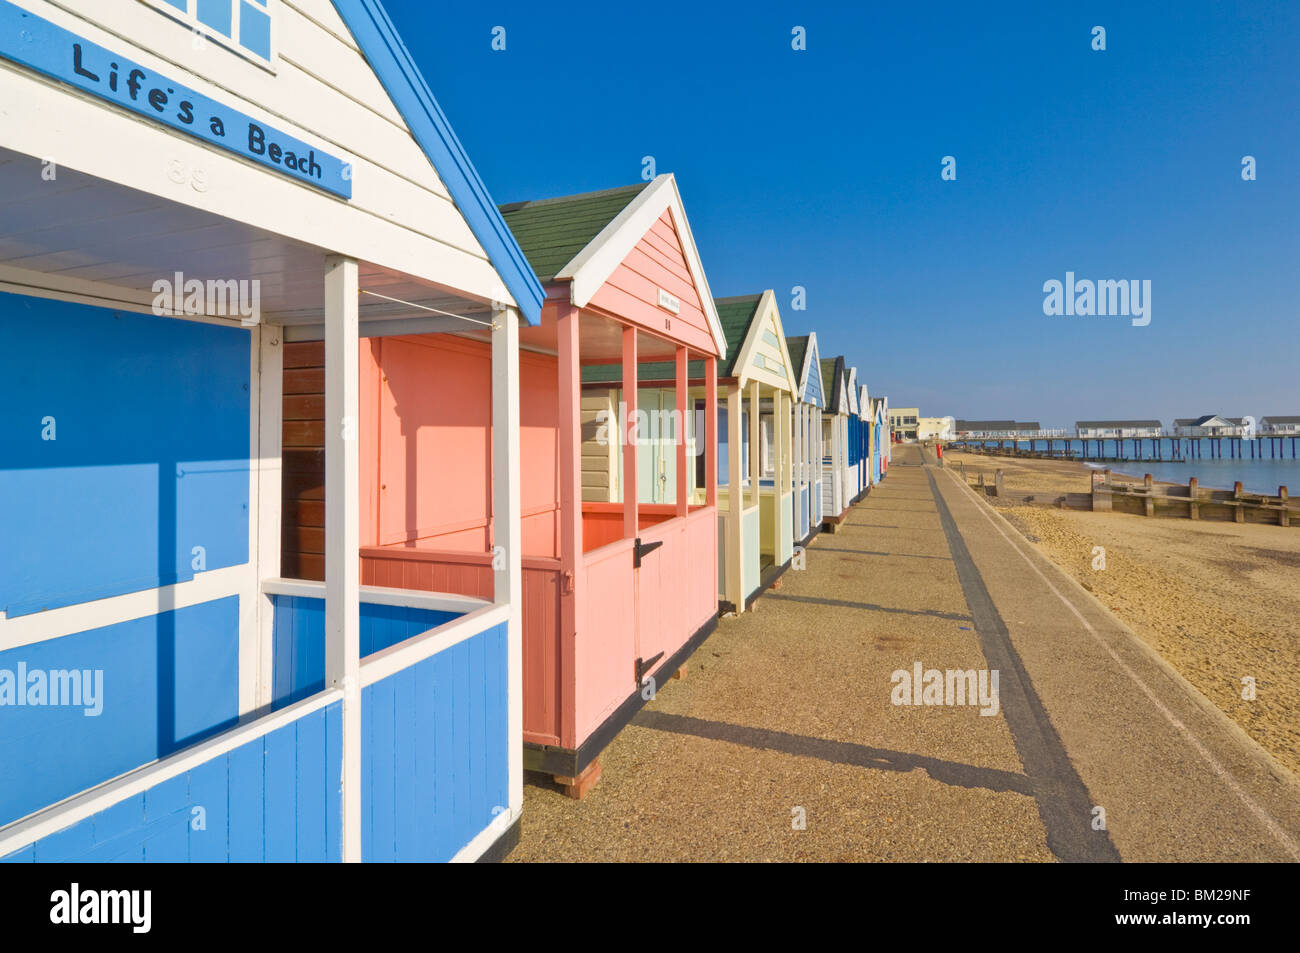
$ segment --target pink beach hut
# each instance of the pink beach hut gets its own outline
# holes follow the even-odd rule
[[[541,324],[520,332],[524,767],[551,775],[579,798],[599,778],[599,752],[717,625],[717,437],[704,422],[717,419],[717,361],[726,354],[725,341],[674,178],[663,174],[650,182],[601,192],[505,205],[501,211],[546,292]],[[379,416],[378,441],[363,450],[363,487],[369,511],[362,554],[363,583],[479,595],[490,591],[496,549],[490,475],[491,423],[487,376],[470,370],[490,360],[487,329],[420,339],[387,338],[377,344],[365,366],[374,400],[362,412]],[[583,367],[602,366],[616,400],[596,408],[581,390]],[[689,414],[689,361],[704,362],[705,408]],[[641,388],[639,366],[669,361],[676,379]],[[417,423],[394,416],[397,405],[420,408]]]

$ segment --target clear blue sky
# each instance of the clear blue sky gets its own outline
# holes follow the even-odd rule
[[[718,297],[776,288],[789,335],[816,330],[825,355],[844,353],[873,393],[933,415],[1038,419],[1046,425],[1099,417],[1300,414],[1300,344],[1300,0],[899,4],[733,3],[429,3],[425,0],[386,0],[386,6],[495,199],[505,203],[638,182],[646,154],[677,176],[713,291]],[[1135,328],[1123,317],[1045,317],[1043,283],[1069,271],[1081,278],[1151,280],[1151,324]],[[807,311],[790,310],[790,288],[807,288]],[[956,182],[939,177],[944,155],[957,158]],[[1257,181],[1240,178],[1245,154],[1257,158]],[[1106,51],[1091,50],[1093,26],[1106,27]],[[807,51],[790,49],[795,25],[807,30]],[[506,28],[506,51],[491,50],[494,26]]]

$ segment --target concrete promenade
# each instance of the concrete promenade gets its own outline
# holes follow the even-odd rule
[[[787,573],[779,590],[763,595],[752,614],[724,621],[691,661],[687,679],[669,682],[603,755],[604,778],[581,803],[565,798],[541,778],[529,775],[522,839],[511,860],[1127,861],[1300,860],[1300,784],[1142,643],[1108,610],[1038,553],[1001,517],[914,446],[900,447],[885,481],[854,509],[838,533],[820,535],[808,549],[807,571]],[[998,671],[998,707],[898,704],[893,672],[913,672],[917,662],[924,669]]]

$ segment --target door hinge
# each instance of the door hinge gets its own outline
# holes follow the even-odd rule
[[[645,676],[664,655],[662,651],[646,661],[641,658],[637,658],[635,662],[636,685],[641,687]]]
[[[640,568],[643,556],[659,548],[663,545],[663,541],[659,541],[651,543],[643,543],[639,537],[635,540],[634,553],[634,568]]]

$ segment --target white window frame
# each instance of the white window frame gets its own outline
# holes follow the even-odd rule
[[[278,0],[266,0],[266,11],[270,21],[270,56],[268,60],[241,45],[237,39],[223,35],[200,21],[197,16],[197,0],[185,0],[187,9],[182,12],[165,0],[140,0],[145,4],[166,15],[191,31],[273,74],[277,71],[279,47],[278,43],[279,21]],[[237,38],[240,34],[240,20],[243,0],[228,0],[232,6],[232,34]]]

